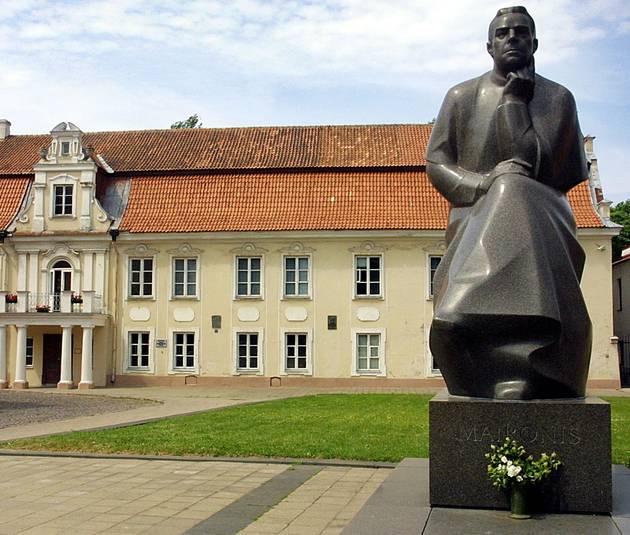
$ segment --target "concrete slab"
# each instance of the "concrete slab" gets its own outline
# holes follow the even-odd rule
[[[373,495],[343,531],[342,535],[449,535],[457,534],[478,535],[554,535],[561,533],[576,535],[630,535],[630,470],[620,465],[613,466],[613,515],[561,514],[537,515],[528,520],[519,521],[510,519],[508,511],[430,507],[428,491],[429,462],[425,459],[405,459]]]
[[[374,493],[349,525],[343,530],[342,535],[365,535],[372,534],[405,535],[420,534],[429,516],[430,510],[429,504],[428,459],[404,459]]]

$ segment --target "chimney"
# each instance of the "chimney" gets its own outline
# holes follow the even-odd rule
[[[0,119],[0,140],[7,138],[10,134],[10,128],[11,124],[8,120],[4,119]]]

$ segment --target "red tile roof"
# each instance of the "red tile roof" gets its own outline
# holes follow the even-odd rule
[[[240,230],[445,229],[448,210],[447,203],[430,184],[422,170],[431,125],[360,125],[352,126],[257,127],[249,128],[160,130],[84,133],[83,146],[93,146],[115,171],[114,175],[103,175],[98,188],[99,196],[103,194],[103,183],[130,179],[132,185],[128,205],[120,225],[120,230],[133,232],[232,231]],[[2,228],[6,228],[20,206],[40,148],[50,144],[50,135],[12,136],[0,141],[0,180],[3,185]],[[568,193],[579,227],[603,227],[591,204],[588,186],[584,182]]]
[[[0,204],[0,229],[6,229],[16,216],[23,200],[31,180],[29,177],[2,177],[0,180],[0,186],[2,193],[2,201]]]
[[[83,146],[92,146],[116,172],[157,171],[302,168],[419,166],[425,164],[424,155],[431,129],[430,125],[358,125],[350,126],[249,127],[243,128],[189,129],[150,130],[84,133]],[[50,146],[51,138],[48,134],[47,135],[12,136],[0,141],[0,174],[31,174],[33,166],[37,163],[39,148]]]
[[[425,173],[418,171],[370,171],[342,172],[304,172],[146,176],[133,177],[129,202],[119,228],[123,231],[142,233],[183,232],[308,230],[364,230],[445,229],[448,215],[448,203],[430,184]],[[580,227],[601,227],[602,223],[590,206],[588,186],[583,182],[569,194]]]

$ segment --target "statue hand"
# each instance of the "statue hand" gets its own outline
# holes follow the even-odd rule
[[[488,191],[496,179],[501,176],[506,174],[519,175],[531,177],[532,175],[532,167],[529,163],[517,158],[511,158],[513,159],[504,160],[498,163],[489,174],[485,176],[485,177],[479,185],[478,190],[484,193]]]

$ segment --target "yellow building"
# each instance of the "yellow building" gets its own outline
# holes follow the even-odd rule
[[[9,121],[0,121],[0,184],[4,187],[0,214],[0,384],[16,388],[55,384],[60,388],[118,385],[246,384],[375,385],[435,385],[443,383],[428,351],[427,336],[432,314],[431,279],[443,252],[448,205],[427,181],[424,157],[430,125],[337,126],[168,130],[83,133],[72,123],[61,123],[48,135],[12,136]],[[616,232],[596,212],[587,182],[569,193],[587,260],[582,286],[595,330],[589,385],[612,387],[619,386],[617,354],[612,335],[610,239]]]

